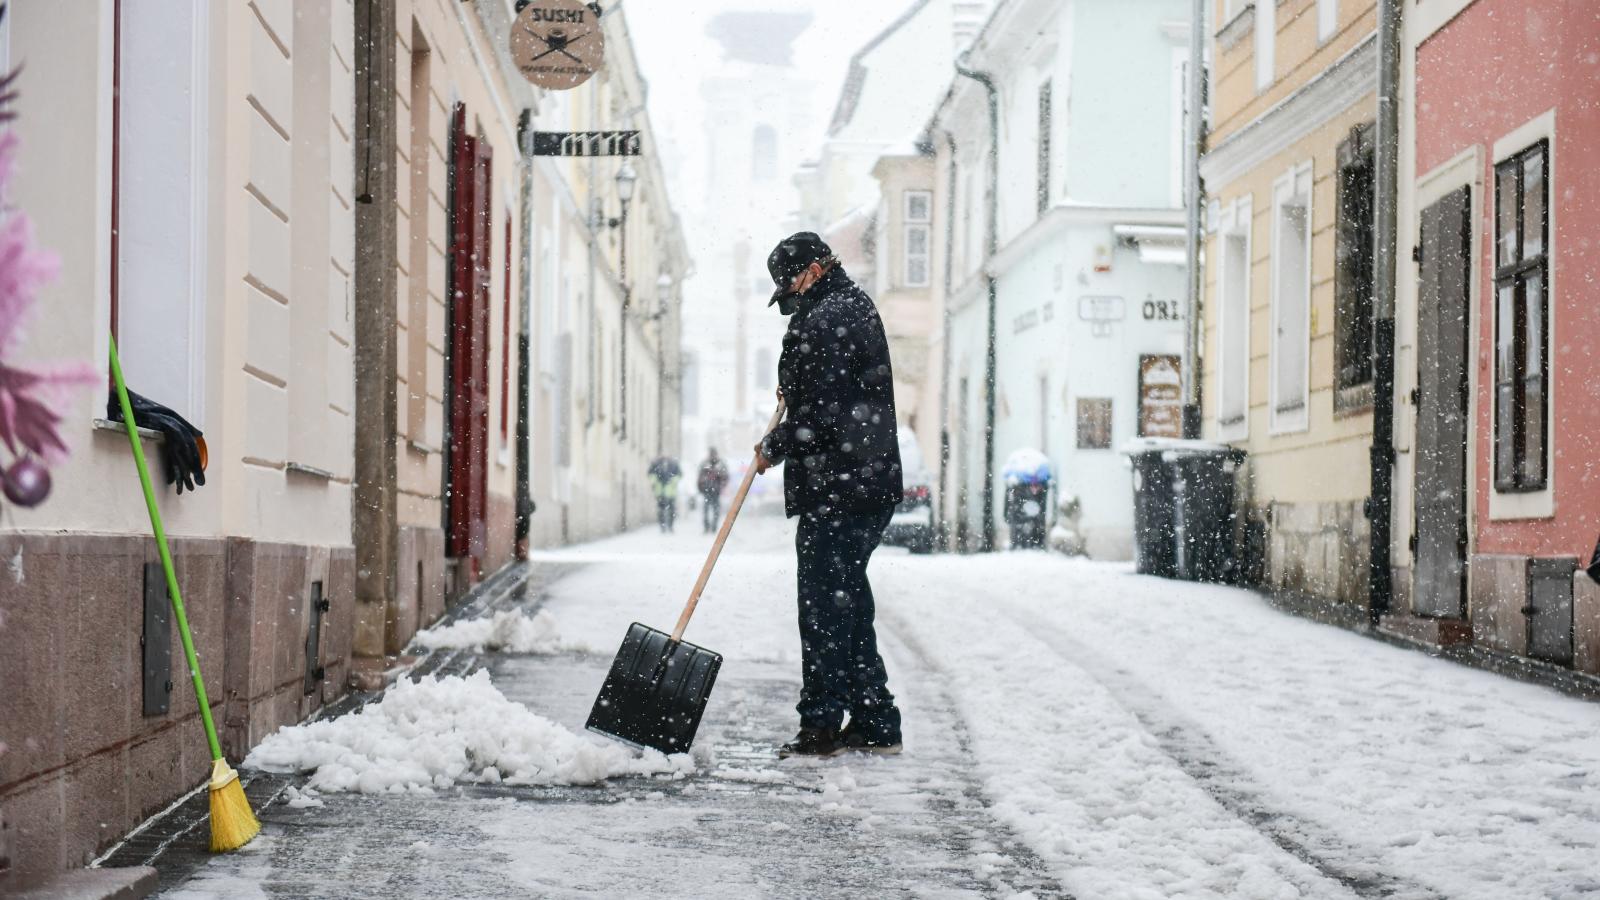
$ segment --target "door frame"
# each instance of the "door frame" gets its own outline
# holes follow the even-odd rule
[[[1468,436],[1464,472],[1466,545],[1463,551],[1465,578],[1462,617],[1468,617],[1475,573],[1470,561],[1477,548],[1478,520],[1478,460],[1483,438],[1478,427],[1479,411],[1480,366],[1485,358],[1482,353],[1482,266],[1484,247],[1483,214],[1485,175],[1483,146],[1474,144],[1418,179],[1409,221],[1411,239],[1420,247],[1423,212],[1439,200],[1464,186],[1470,189],[1468,215],[1471,226],[1468,243],[1466,378],[1467,403],[1465,432]],[[1410,303],[1412,390],[1420,389],[1419,350],[1421,268],[1413,261],[1410,276],[1415,287],[1410,293]],[[1411,404],[1406,408],[1411,419],[1408,473],[1414,499],[1408,510],[1410,539],[1417,536],[1417,516],[1415,506],[1417,443],[1417,405]],[[1419,549],[1408,538],[1411,560],[1411,602],[1413,614],[1416,606]]]

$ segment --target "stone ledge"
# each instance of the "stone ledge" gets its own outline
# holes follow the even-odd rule
[[[30,885],[9,887],[0,878],[0,893],[13,900],[135,900],[150,896],[158,885],[157,869],[146,866],[124,868],[98,868],[73,870]]]
[[[1470,624],[1462,619],[1422,617],[1404,614],[1384,615],[1378,627],[1379,632],[1395,637],[1435,647],[1446,647],[1469,644],[1473,638]]]

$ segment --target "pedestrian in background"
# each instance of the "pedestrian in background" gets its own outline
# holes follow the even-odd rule
[[[901,715],[887,686],[887,673],[876,644],[874,599],[865,569],[903,495],[890,355],[883,324],[871,298],[849,278],[827,244],[815,233],[801,232],[781,242],[767,260],[776,289],[770,300],[790,319],[779,363],[779,386],[787,407],[786,419],[754,449],[757,472],[783,462],[786,515],[798,518],[796,545],[799,617],[803,673],[799,734],[780,749],[780,756],[830,757],[851,749],[892,755],[901,750]]]
[[[674,530],[675,521],[677,486],[682,471],[675,459],[663,455],[656,458],[650,465],[648,471],[658,508],[658,522],[661,532],[666,533]]]
[[[729,473],[725,464],[720,458],[715,447],[709,449],[707,459],[703,461],[699,469],[697,481],[697,490],[704,502],[703,515],[704,532],[710,533],[715,530],[720,516],[721,496],[729,480]]]

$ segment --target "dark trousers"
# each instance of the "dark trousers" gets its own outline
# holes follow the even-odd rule
[[[720,523],[721,505],[720,494],[706,494],[702,496],[704,501],[703,508],[703,524],[705,532],[710,532],[716,529]]]
[[[875,603],[865,569],[893,514],[892,508],[879,512],[860,514],[804,514],[799,518],[797,540],[799,623],[802,647],[803,679],[799,711],[802,727],[838,729],[847,712],[856,730],[872,739],[900,739],[900,714],[888,689],[886,669],[878,651],[874,623]]]

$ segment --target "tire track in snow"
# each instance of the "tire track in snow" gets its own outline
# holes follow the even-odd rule
[[[996,817],[971,764],[975,758],[969,729],[954,700],[947,673],[932,663],[930,655],[893,614],[889,614],[880,606],[877,612],[879,642],[886,638],[899,653],[891,652],[891,656],[908,656],[917,670],[918,687],[903,694],[931,693],[937,705],[934,718],[943,719],[950,729],[955,754],[964,764],[948,766],[951,777],[960,783],[961,803],[941,797],[933,797],[927,802],[950,819],[961,820],[968,830],[965,834],[952,835],[961,842],[963,852],[975,856],[984,850],[978,844],[983,840],[999,850],[1006,863],[995,876],[1007,893],[994,896],[1011,896],[1027,891],[1041,900],[1074,900],[1039,855]]]
[[[994,604],[1035,635],[1061,659],[1092,677],[1138,720],[1155,739],[1160,749],[1228,812],[1307,865],[1361,897],[1394,900],[1448,900],[1440,893],[1381,870],[1377,863],[1356,860],[1364,851],[1320,827],[1274,807],[1244,768],[1211,740],[1204,728],[1152,692],[1137,676],[1096,652],[1041,615],[1012,601],[998,600]]]

